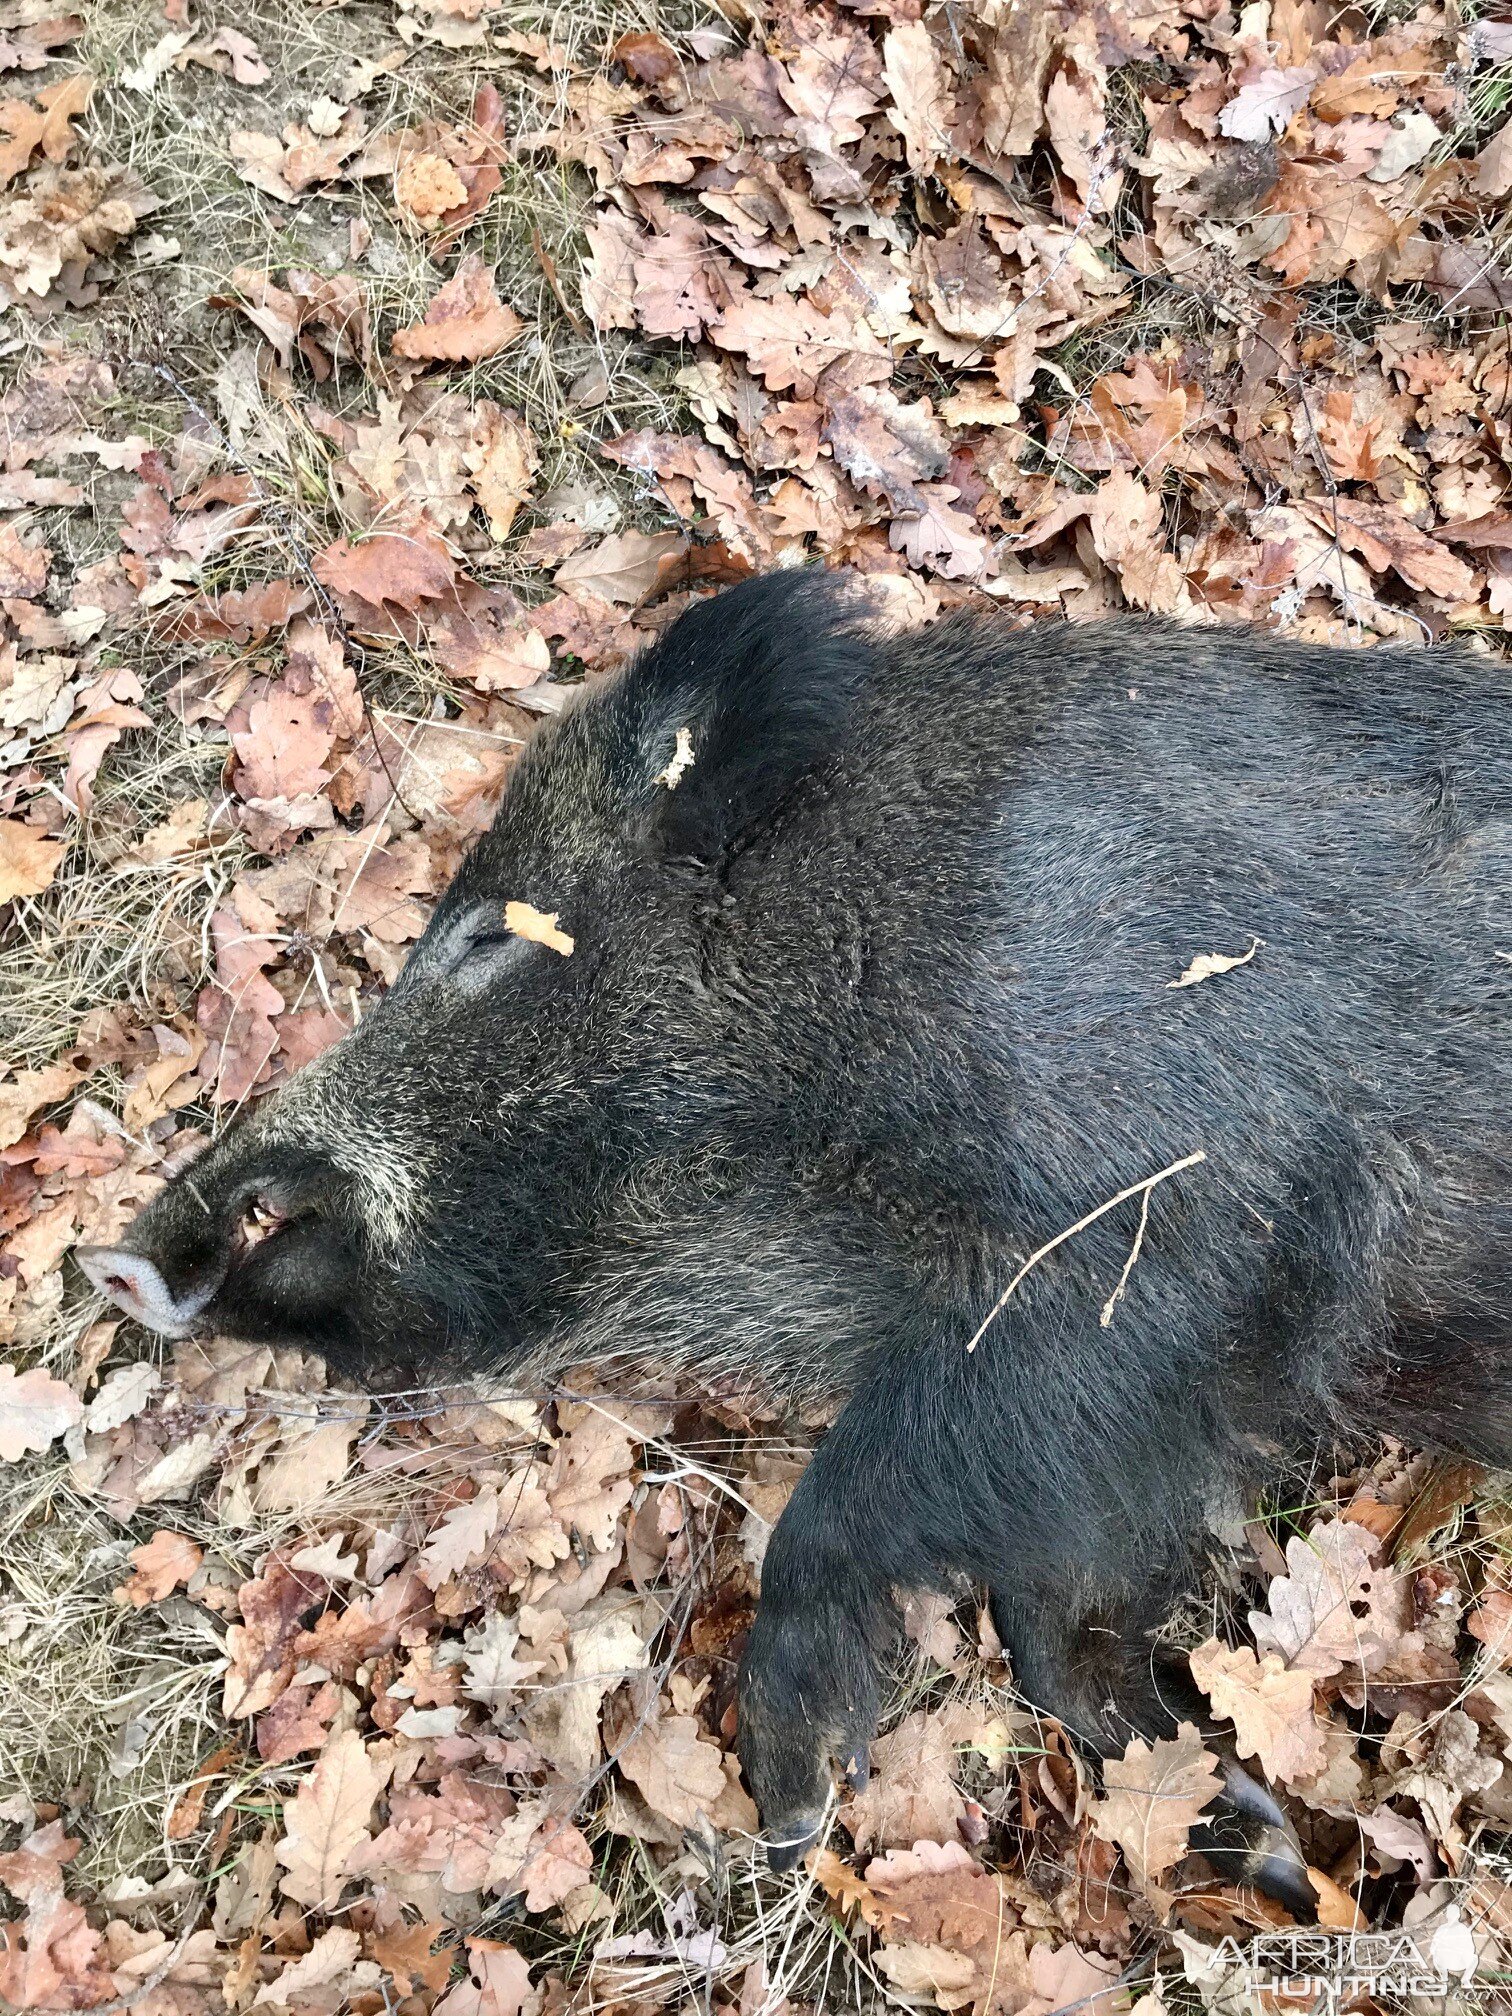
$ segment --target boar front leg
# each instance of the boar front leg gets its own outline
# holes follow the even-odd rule
[[[792,1869],[822,1827],[836,1769],[856,1784],[862,1781],[880,1706],[880,1668],[896,1639],[899,1619],[891,1597],[890,1565],[857,1540],[853,1480],[832,1452],[837,1428],[815,1457],[771,1537],[764,1562],[759,1609],[740,1668],[738,1748],[744,1774],[761,1812],[771,1868]]]

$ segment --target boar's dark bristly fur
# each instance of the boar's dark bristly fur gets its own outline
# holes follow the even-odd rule
[[[825,578],[770,577],[690,610],[642,658],[540,733],[389,997],[346,1039],[232,1128],[87,1269],[130,1310],[171,1333],[200,1325],[324,1350],[349,1375],[397,1362],[418,1380],[470,1365],[535,1382],[576,1361],[651,1357],[801,1395],[849,1395],[773,1535],[742,1679],[740,1749],[770,1827],[799,1842],[824,1804],[831,1769],[865,1754],[898,1588],[986,1584],[1023,1688],[1104,1752],[1200,1709],[1148,1642],[1189,1567],[1192,1535],[1282,1450],[1382,1426],[1502,1464],[1512,1459],[1509,1369],[1512,855],[1512,679],[1503,665],[1420,652],[1342,653],[1256,634],[1132,622],[1018,631],[975,617],[896,639],[871,632]],[[972,1353],[965,1346],[1024,1259],[1114,1195],[1200,1150],[1206,1158],[1089,1223],[1032,1267]],[[571,956],[505,929],[509,900],[559,915]],[[1284,1863],[1279,1811],[1236,1773],[1221,1819],[1260,1815]],[[1243,955],[1247,964],[1173,987],[1199,954]],[[1100,1320],[1148,1206],[1142,1248],[1106,1325]],[[668,783],[682,729],[693,761]]]

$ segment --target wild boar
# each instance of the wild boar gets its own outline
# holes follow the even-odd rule
[[[687,611],[643,656],[540,732],[389,995],[351,1035],[238,1121],[143,1212],[119,1249],[80,1252],[87,1276],[141,1322],[172,1336],[200,1327],[324,1351],[344,1375],[444,1379],[466,1365],[532,1385],[577,1362],[651,1358],[801,1396],[847,1396],[773,1536],[741,1677],[739,1750],[781,1863],[809,1841],[839,1768],[863,1771],[899,1589],[985,1585],[1021,1688],[1104,1755],[1206,1708],[1151,1640],[1185,1582],[1206,1510],[1319,1439],[1385,1429],[1502,1464],[1512,1460],[1507,1302],[1512,1273],[1512,742],[1509,668],[1425,651],[1341,652],[1259,634],[1130,621],[1016,630],[985,616],[887,636],[819,573],[764,578]],[[1280,1807],[1233,1765],[1203,1841],[1295,1901],[1309,1896]]]

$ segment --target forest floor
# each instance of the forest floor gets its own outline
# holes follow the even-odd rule
[[[1317,0],[834,0],[536,8],[526,0],[119,0],[68,16],[65,0],[0,0],[0,509],[0,1322],[0,1988],[13,2007],[479,2016],[575,2011],[847,2011],[885,2002],[1015,2016],[1072,2008],[1252,2008],[1290,1925],[1277,1905],[1217,1884],[1186,1841],[1213,1781],[1198,1738],[1132,1749],[1099,1791],[1062,1732],[1021,1702],[977,1604],[915,1604],[869,1787],[840,1801],[823,1848],[791,1877],[766,1872],[733,1751],[732,1676],[769,1534],[812,1439],[757,1404],[455,1389],[381,1402],[333,1390],[319,1361],[216,1341],[158,1351],[87,1292],[69,1250],[116,1235],[179,1157],[340,1035],[392,978],[534,725],[708,590],[764,568],[822,561],[864,572],[903,624],[970,602],[1026,623],[1132,608],[1355,645],[1362,683],[1391,678],[1383,644],[1446,638],[1505,657],[1512,621],[1512,9]],[[1329,1931],[1474,1938],[1478,1995],[1512,1975],[1512,1509],[1504,1479],[1394,1447],[1341,1453],[1218,1533],[1202,1595],[1171,1628],[1215,1706],[1297,1820]]]

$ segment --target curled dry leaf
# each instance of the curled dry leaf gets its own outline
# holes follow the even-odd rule
[[[1167,991],[1183,989],[1197,984],[1250,963],[1265,941],[1255,936],[1246,952],[1238,955],[1208,953],[1198,954],[1177,978],[1167,983]]]
[[[559,913],[545,913],[522,901],[509,901],[505,907],[505,927],[514,935],[547,946],[563,956],[571,956],[576,945],[573,937],[559,928]]]
[[[427,227],[435,227],[445,214],[466,202],[467,188],[453,165],[443,157],[427,152],[416,152],[407,156],[395,175],[394,189],[396,200],[408,214]]]
[[[499,300],[493,284],[493,273],[475,254],[466,255],[454,275],[435,295],[421,323],[397,330],[392,341],[395,354],[406,359],[424,361],[476,362],[499,354],[518,337],[524,326],[521,318]]]

